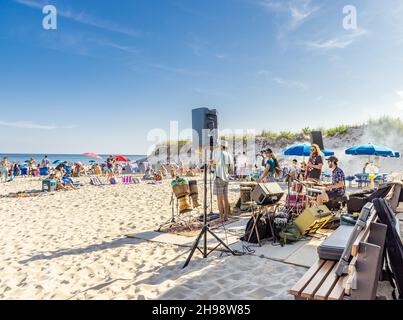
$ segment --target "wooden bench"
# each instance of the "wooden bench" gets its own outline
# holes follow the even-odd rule
[[[297,299],[320,300],[339,300],[343,299],[364,300],[370,300],[375,299],[380,270],[381,269],[382,257],[386,233],[386,226],[375,222],[376,218],[374,211],[369,218],[366,226],[361,232],[352,246],[352,258],[349,264],[349,270],[348,274],[340,277],[335,274],[338,265],[338,261],[324,260],[318,260],[288,292]]]

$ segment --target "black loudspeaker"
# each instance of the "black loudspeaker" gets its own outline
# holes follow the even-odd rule
[[[268,205],[277,203],[282,197],[284,193],[279,184],[275,183],[261,183],[256,186],[252,192],[251,197],[253,201],[260,205]]]
[[[321,150],[324,150],[324,145],[323,141],[322,132],[320,131],[312,131],[310,134],[311,145],[312,144],[317,144]]]
[[[192,127],[193,131],[192,144],[194,151],[201,147],[210,146],[211,144],[211,137],[212,137],[212,144],[216,145],[218,137],[218,113],[216,109],[201,108],[197,108],[192,110]]]

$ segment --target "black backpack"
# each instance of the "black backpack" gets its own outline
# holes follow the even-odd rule
[[[393,288],[397,288],[399,295],[399,299],[403,299],[403,245],[399,235],[396,229],[396,220],[394,212],[391,209],[388,203],[383,199],[374,199],[373,202],[376,209],[377,215],[381,223],[386,225],[387,229],[385,243],[384,264],[385,270],[383,270],[383,274],[389,279]],[[396,298],[395,292],[393,292],[393,297]]]
[[[267,222],[267,218],[260,214],[257,218],[256,226],[257,227],[253,229],[254,221],[253,217],[249,220],[246,226],[245,233],[240,239],[241,241],[245,241],[251,243],[258,243],[258,238],[256,233],[256,228],[259,235],[259,239],[261,240],[272,237],[272,234],[270,225],[268,221]]]

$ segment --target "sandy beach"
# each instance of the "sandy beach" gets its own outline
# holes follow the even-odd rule
[[[190,248],[126,238],[126,234],[154,230],[171,216],[170,198],[171,188],[169,179],[158,185],[144,183],[131,185],[112,185],[97,187],[90,185],[88,177],[80,177],[80,181],[83,185],[79,190],[61,191],[30,198],[2,198],[0,206],[2,236],[0,242],[0,299],[293,299],[286,291],[306,272],[305,268],[249,255],[238,257],[214,253],[205,260],[197,253],[188,268],[181,269]],[[11,183],[1,185],[0,196],[14,192],[40,189],[41,183],[38,178],[20,178]],[[237,193],[232,189],[230,196],[231,201],[236,199]]]

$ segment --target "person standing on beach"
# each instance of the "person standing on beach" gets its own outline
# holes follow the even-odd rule
[[[47,155],[44,155],[46,156],[42,159],[40,168],[49,168],[50,162]]]
[[[266,158],[267,156],[266,166],[265,170],[263,174],[257,181],[258,183],[267,182],[273,182],[276,180],[274,179],[276,172],[281,171],[279,167],[279,164],[272,150],[272,149],[269,148],[264,151]]]
[[[210,162],[214,169],[214,193],[217,197],[217,201],[220,215],[220,218],[223,222],[228,221],[228,217],[230,209],[229,201],[228,197],[229,175],[229,170],[233,164],[233,160],[230,154],[227,152],[228,144],[226,141],[221,141],[218,147],[213,152],[213,160]]]
[[[114,175],[115,163],[115,159],[111,154],[107,159],[107,171],[108,177],[107,175],[108,182]]]
[[[29,170],[28,175],[33,176],[34,176],[34,171],[35,167],[34,169],[35,160],[32,158],[31,157],[28,163],[29,167]]]
[[[307,164],[306,169],[306,179],[311,181],[318,182],[319,181],[321,177],[323,164],[323,160],[321,155],[321,151],[318,145],[316,144],[312,144],[310,152],[310,157]]]
[[[6,182],[8,181],[9,169],[8,158],[6,157],[4,157],[0,165],[0,169],[1,181],[5,183]]]

